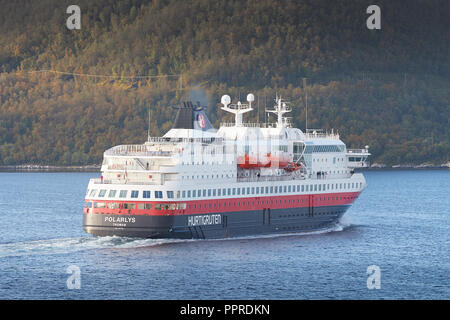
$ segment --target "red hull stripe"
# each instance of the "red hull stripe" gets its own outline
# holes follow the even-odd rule
[[[223,199],[194,200],[182,201],[126,201],[104,200],[85,200],[86,204],[89,203],[105,204],[105,206],[113,203],[120,204],[120,209],[102,208],[84,208],[83,213],[130,215],[185,215],[198,214],[221,213],[240,211],[245,211],[262,210],[265,208],[275,209],[290,208],[335,206],[352,204],[361,192],[347,192],[345,193],[332,193],[309,195],[268,196],[264,197],[233,198]],[[173,210],[159,209],[154,209],[159,205],[175,205],[185,204],[186,209],[177,209]],[[138,209],[138,204],[151,204],[153,209]],[[123,203],[135,205],[136,209],[123,209]]]

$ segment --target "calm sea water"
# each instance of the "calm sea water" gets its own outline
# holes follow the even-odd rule
[[[89,178],[99,176],[93,173],[0,173],[0,299],[450,299],[450,171],[380,171],[364,173],[369,186],[336,227],[328,232],[230,240],[192,240],[186,241],[131,239],[115,237],[97,238],[85,234],[82,229],[82,207],[85,191]],[[381,273],[381,288],[371,290],[367,289],[367,268],[371,265],[379,266]],[[81,289],[67,289],[67,268],[72,265],[79,267],[81,274]]]

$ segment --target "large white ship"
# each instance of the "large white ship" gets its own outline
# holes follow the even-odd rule
[[[253,94],[248,94],[246,103],[232,104],[229,95],[222,96],[222,110],[235,114],[235,123],[222,123],[218,131],[213,128],[206,115],[203,107],[185,101],[178,109],[173,128],[162,137],[149,137],[142,145],[118,145],[104,152],[101,179],[91,179],[86,193],[83,220],[84,231],[101,237],[112,235],[149,238],[219,238],[252,235],[313,231],[332,227],[353,203],[366,186],[364,175],[354,172],[355,168],[365,167],[369,148],[349,150],[336,133],[317,130],[302,131],[291,126],[291,120],[284,115],[291,111],[289,104],[280,98],[276,98],[274,108],[266,111],[275,114],[277,123],[243,123],[243,114],[252,111]]]

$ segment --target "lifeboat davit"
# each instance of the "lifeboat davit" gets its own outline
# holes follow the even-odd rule
[[[296,171],[297,170],[301,168],[301,165],[299,165],[293,162],[290,162],[285,168],[284,166],[284,170],[290,172]]]

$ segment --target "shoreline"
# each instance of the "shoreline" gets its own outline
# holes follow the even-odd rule
[[[65,166],[43,165],[10,165],[8,166],[0,166],[0,172],[99,172],[100,174],[101,165],[72,166]],[[371,167],[363,168],[358,168],[354,171],[383,171],[406,170],[450,170],[450,164],[446,164],[438,165],[396,165],[392,166],[382,165],[372,165]]]
[[[43,165],[10,165],[8,166],[0,166],[0,172],[100,172],[101,165],[97,165],[75,166],[65,166]]]
[[[427,167],[419,166],[388,166],[384,167],[377,167],[359,168],[354,171],[401,171],[412,170],[416,171],[425,170],[450,170],[450,167],[444,166],[425,166]]]

